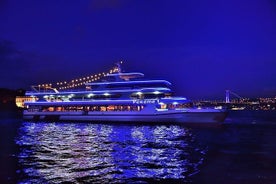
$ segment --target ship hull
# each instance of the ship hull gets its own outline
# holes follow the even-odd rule
[[[223,122],[227,115],[227,111],[216,111],[214,112],[173,112],[169,113],[167,112],[163,113],[147,114],[143,113],[139,114],[129,113],[85,113],[81,112],[77,113],[58,113],[60,112],[46,113],[40,112],[24,113],[23,117],[25,120],[50,121],[78,121],[101,122],[142,122],[147,123],[154,122],[159,123],[157,122],[164,123],[199,123],[203,124],[214,123],[218,123]]]

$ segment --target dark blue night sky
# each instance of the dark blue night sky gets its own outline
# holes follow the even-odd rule
[[[272,0],[233,0],[229,1],[219,0],[182,0],[178,1],[146,0],[96,0],[84,1],[25,0],[0,0],[0,87],[17,89],[22,88],[28,89],[29,85],[71,79],[108,70],[116,62],[121,60],[125,61],[123,68],[127,71],[136,71],[143,72],[147,78],[166,79],[172,83],[176,94],[195,99],[210,98],[224,98],[225,89],[229,89],[244,97],[276,96],[276,2]]]

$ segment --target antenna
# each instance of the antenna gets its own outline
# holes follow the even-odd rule
[[[121,73],[122,72],[121,68],[121,64],[124,62],[122,61],[115,63],[117,66],[118,73]]]

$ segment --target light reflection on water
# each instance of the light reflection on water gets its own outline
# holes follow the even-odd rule
[[[195,142],[194,137],[190,129],[176,125],[127,125],[76,123],[68,123],[24,122],[19,130],[19,135],[16,141],[20,148],[20,152],[18,156],[22,183],[59,183],[63,182],[82,183],[110,183],[141,182],[164,181],[190,181],[191,176],[199,172],[199,168],[203,161],[207,150]]]

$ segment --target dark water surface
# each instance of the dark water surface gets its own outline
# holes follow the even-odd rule
[[[125,124],[100,124],[69,122],[48,123],[44,122],[26,122],[12,113],[6,112],[1,113],[0,125],[1,149],[0,153],[1,165],[1,183],[230,183],[254,183],[276,183],[276,112],[244,111],[230,112],[225,124],[218,127],[204,127],[177,125],[163,125],[157,124],[153,125]]]

